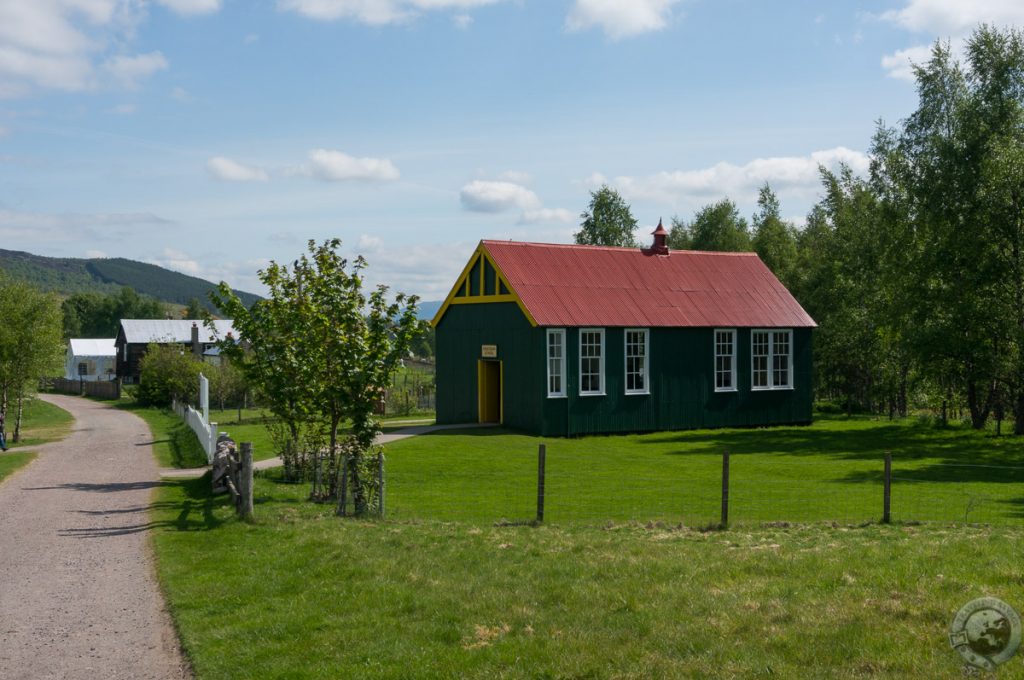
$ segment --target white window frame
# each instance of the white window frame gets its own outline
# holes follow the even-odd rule
[[[734,392],[738,391],[737,378],[737,344],[738,336],[736,328],[715,328],[713,332],[713,354],[714,358],[713,367],[713,383],[715,392]],[[718,387],[718,358],[728,356],[731,358],[730,365],[730,387]],[[731,336],[731,346],[732,350],[730,355],[719,354],[718,349],[718,337],[719,333],[729,333]]]
[[[756,391],[783,390],[794,390],[793,379],[793,329],[767,328],[769,329],[752,329],[750,342],[751,360],[751,390]],[[768,337],[767,372],[767,386],[754,386],[754,336],[758,333],[766,333]],[[783,333],[787,335],[787,341],[788,350],[786,354],[787,360],[787,385],[776,385],[774,378],[774,359],[776,355],[775,349],[776,339],[775,334]]]
[[[628,395],[646,395],[650,394],[650,357],[649,344],[650,336],[649,329],[645,328],[625,328],[623,336],[624,366],[624,393]],[[628,335],[631,333],[643,333],[643,366],[642,375],[644,388],[642,389],[629,389],[629,348]]]
[[[548,329],[546,335],[545,353],[547,366],[547,394],[548,398],[564,398],[567,396],[566,383],[566,333],[564,328],[558,329]],[[560,363],[560,372],[558,376],[560,380],[560,391],[551,391],[551,380],[554,376],[551,370],[551,340],[552,336],[558,336],[560,339],[561,355],[559,359]]]
[[[604,396],[606,392],[605,361],[605,328],[580,328],[578,342],[579,354],[578,358],[579,378],[579,396]],[[598,333],[600,338],[599,351],[599,366],[598,370],[599,386],[599,390],[592,390],[584,391],[583,386],[583,362],[585,357],[583,355],[583,341],[584,335],[590,333]]]

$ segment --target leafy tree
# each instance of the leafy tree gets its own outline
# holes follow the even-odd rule
[[[173,400],[187,400],[196,398],[199,388],[199,374],[204,370],[205,364],[179,345],[151,343],[140,362],[140,382],[137,394],[141,404],[165,407],[170,405]]]
[[[133,288],[123,287],[116,293],[104,296],[96,293],[78,293],[67,298],[62,304],[63,316],[63,329],[65,337],[108,338],[115,337],[122,319],[130,318],[139,319],[162,319],[166,315],[163,306],[155,299],[140,295]]]
[[[347,462],[347,484],[355,503],[356,515],[368,511],[374,486],[368,472],[369,453],[380,426],[373,413],[375,404],[420,329],[416,316],[416,297],[397,293],[389,303],[387,286],[379,286],[371,292],[365,292],[362,271],[368,265],[361,256],[350,262],[339,255],[340,239],[331,239],[319,245],[310,240],[307,252],[288,268],[273,262],[258,275],[269,290],[269,298],[246,310],[223,283],[220,288],[217,306],[235,313],[235,326],[251,349],[246,354],[221,343],[226,352],[240,358],[242,371],[249,370],[272,390],[264,390],[271,402],[295,400],[298,412],[321,422],[328,433],[327,460],[318,464],[313,494],[316,499],[338,495],[341,460]],[[266,367],[281,358],[296,371],[286,377],[294,387],[281,394],[271,391],[280,385],[266,382]],[[352,433],[342,445],[338,429],[345,418],[352,422]],[[256,317],[266,317],[273,327],[257,328]],[[287,306],[287,314],[265,314],[279,305]]]
[[[600,189],[591,192],[591,200],[587,210],[580,214],[581,221],[580,230],[574,234],[575,242],[582,245],[621,246],[622,247],[638,247],[634,233],[638,223],[631,213],[630,207],[617,192],[604,184]]]
[[[673,216],[667,240],[667,246],[673,250],[688,250],[693,249],[693,241],[692,234],[689,227],[684,220],[677,216]]]
[[[709,251],[744,252],[752,250],[747,222],[739,213],[735,203],[726,198],[716,203],[705,206],[698,211],[689,226],[692,248],[696,250]]]
[[[206,315],[206,311],[200,302],[198,298],[192,297],[183,312],[182,318],[187,319],[203,319]]]
[[[759,191],[758,208],[753,217],[752,222],[754,233],[751,243],[753,249],[784,285],[788,286],[792,279],[797,257],[797,232],[793,225],[782,220],[779,201],[767,182]]]
[[[227,403],[232,403],[239,409],[239,420],[241,420],[241,410],[244,404],[245,394],[248,388],[244,374],[229,360],[222,357],[220,363],[203,362],[202,371],[209,381],[209,395],[211,400],[218,405],[220,410],[224,411]]]
[[[28,284],[18,281],[0,281],[0,355],[0,409],[9,430],[11,423],[8,412],[12,400],[16,405],[12,442],[19,442],[24,403],[33,393],[41,377],[60,373],[64,351],[61,309],[59,299],[55,294],[42,292]]]

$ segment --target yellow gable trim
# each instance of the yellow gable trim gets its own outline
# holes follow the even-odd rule
[[[515,302],[532,326],[536,327],[537,323],[528,310],[501,270],[481,242],[469,260],[444,302],[431,322],[432,326],[437,326],[451,304],[486,304],[504,302]],[[484,260],[495,270],[495,294],[489,295],[484,295],[485,287],[485,271]],[[480,269],[479,295],[474,296],[470,295],[469,275],[479,260],[481,264]],[[508,290],[509,294],[500,294],[502,284]],[[461,289],[463,296],[456,297]]]

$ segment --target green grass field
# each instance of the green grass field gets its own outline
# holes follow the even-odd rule
[[[20,468],[26,465],[36,458],[36,454],[32,452],[10,452],[8,453],[0,453],[0,484],[7,477]]]
[[[632,678],[675,677],[956,678],[963,666],[945,638],[955,610],[974,597],[992,594],[1024,608],[1019,550],[1024,531],[1012,527],[790,525],[705,533],[659,524],[493,526],[456,522],[338,520],[329,507],[300,503],[267,478],[257,480],[257,522],[238,522],[224,498],[210,499],[207,478],[165,484],[154,509],[159,572],[187,652],[200,680],[239,677],[239,669],[250,669],[263,678]]]
[[[499,522],[533,517],[537,438],[492,429],[443,432],[394,443],[387,448],[388,511],[386,520],[336,519],[332,506],[307,503],[308,485],[282,484],[273,472],[257,476],[255,522],[238,522],[225,497],[210,498],[208,479],[164,482],[153,505],[159,572],[184,644],[200,679],[237,677],[239,668],[258,669],[260,677],[623,678],[680,677],[961,678],[962,664],[945,637],[956,610],[975,596],[996,595],[1024,611],[1024,572],[1019,559],[1024,530],[1017,513],[1024,490],[1004,469],[1021,461],[1022,442],[958,428],[941,430],[916,422],[834,418],[803,428],[682,432],[548,441],[548,523],[535,527]],[[735,521],[727,532],[694,529],[717,519],[721,449],[731,450]],[[894,515],[948,521],[885,525],[867,522],[881,515],[881,452],[894,452]],[[992,500],[975,504],[999,523],[964,525],[954,501],[965,490]],[[1024,661],[1015,658],[1003,673],[1022,674]]]

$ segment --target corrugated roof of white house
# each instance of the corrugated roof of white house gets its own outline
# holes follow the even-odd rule
[[[114,357],[116,354],[115,339],[77,339],[73,338],[69,340],[72,355],[78,357]]]
[[[229,332],[238,337],[234,331],[232,320],[217,320],[213,322],[216,332],[216,337],[202,320],[161,320],[139,319],[121,319],[121,325],[128,343],[170,343],[174,342],[185,343],[191,342],[191,330],[194,323],[199,328],[199,342],[204,343],[212,343],[225,338]]]

